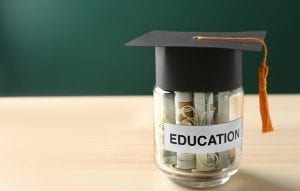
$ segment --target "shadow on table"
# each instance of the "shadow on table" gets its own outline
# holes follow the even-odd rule
[[[240,170],[237,174],[232,177],[227,183],[221,186],[215,188],[209,189],[203,189],[201,190],[208,191],[259,191],[297,191],[294,189],[290,187],[292,186],[287,184],[285,185],[284,186],[284,182],[276,182],[275,180],[269,179],[266,178],[256,174],[254,174]],[[187,189],[176,185],[176,189],[174,190],[181,190],[181,191],[185,190],[187,191],[192,189]]]
[[[278,182],[274,181],[270,178],[269,180],[265,177],[260,176],[256,174],[252,174],[241,170],[229,180],[229,182],[222,186],[212,189],[208,189],[206,190],[213,191],[241,191],[245,190],[246,191],[250,190],[255,191],[291,191],[292,189],[288,184],[284,185],[284,182]]]

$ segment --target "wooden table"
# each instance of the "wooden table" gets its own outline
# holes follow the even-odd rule
[[[78,191],[121,190],[166,191],[189,190],[174,184],[167,179],[165,175],[156,168],[153,161],[153,146],[152,97],[147,96],[129,97],[58,97],[0,98],[0,191],[59,191],[63,190]],[[271,113],[276,132],[268,134],[261,134],[261,124],[258,107],[258,96],[246,96],[244,110],[244,138],[243,157],[240,171],[225,185],[211,190],[234,191],[240,190],[244,191],[253,190],[275,191],[300,190],[300,95],[270,95]]]

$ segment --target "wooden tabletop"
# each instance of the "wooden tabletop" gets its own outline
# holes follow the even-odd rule
[[[138,190],[149,191],[168,191],[189,190],[171,183],[166,176],[155,167],[153,159],[153,130],[152,97],[146,96],[132,96],[128,97],[58,97],[0,98],[0,191],[60,191],[64,190],[77,191],[121,190],[130,191]],[[244,138],[242,164],[239,172],[226,184],[210,190],[235,191],[239,190],[246,191],[281,191],[300,191],[300,95],[271,95],[270,100],[271,114],[276,132],[268,134],[261,134],[261,125],[257,96],[246,96],[244,110]]]

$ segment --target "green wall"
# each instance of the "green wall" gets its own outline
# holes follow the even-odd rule
[[[143,33],[154,29],[165,30],[192,31],[229,31],[268,30],[267,40],[270,50],[270,60],[269,93],[300,93],[300,64],[298,60],[300,40],[300,14],[298,1],[294,0],[251,0],[110,0],[0,0],[0,96],[38,95],[92,95],[135,94],[151,94],[154,82],[153,48],[135,48],[122,46],[128,41]],[[256,93],[257,85],[257,70],[261,55],[257,53],[244,53],[244,86],[247,93]]]

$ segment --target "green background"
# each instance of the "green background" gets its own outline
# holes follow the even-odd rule
[[[270,50],[270,60],[269,93],[300,93],[299,73],[300,65],[298,60],[299,56],[300,32],[300,7],[296,0],[267,0],[150,0],[0,0],[0,96],[59,95],[106,95],[151,94],[154,83],[154,50],[150,48],[135,48],[122,46],[128,41],[144,33],[154,29],[165,30],[190,31],[233,31],[268,30],[267,40]],[[257,85],[257,69],[260,62],[261,53],[247,52],[244,56],[244,88],[247,93],[256,93]]]

